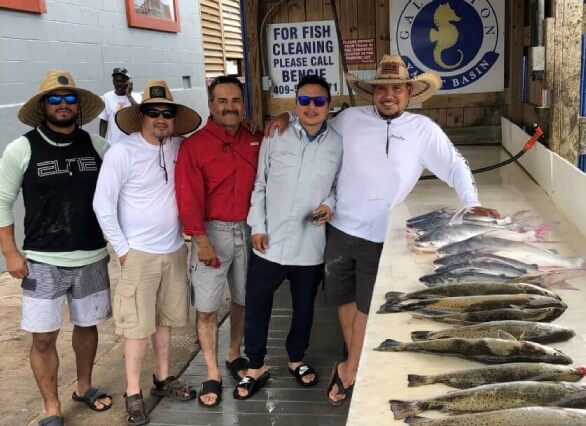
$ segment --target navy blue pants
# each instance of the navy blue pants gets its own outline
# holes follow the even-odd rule
[[[307,266],[290,266],[274,263],[252,254],[248,270],[245,304],[245,352],[249,360],[249,368],[258,369],[264,365],[270,320],[274,293],[285,279],[290,280],[290,289],[292,300],[292,317],[290,329],[286,342],[286,347],[290,362],[298,362],[302,361],[309,344],[314,311],[314,301],[318,287],[323,275],[323,265]]]

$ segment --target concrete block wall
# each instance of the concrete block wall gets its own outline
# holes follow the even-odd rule
[[[200,0],[179,0],[180,33],[169,33],[128,27],[124,0],[46,0],[47,12],[40,15],[4,9],[0,9],[0,127],[2,131],[0,138],[0,152],[11,141],[28,130],[17,120],[17,113],[22,104],[35,93],[47,71],[52,68],[69,70],[79,86],[89,89],[100,95],[112,89],[111,68],[122,66],[127,68],[132,76],[135,90],[140,92],[149,79],[164,79],[173,91],[177,101],[192,106],[203,118],[208,116],[202,39],[200,21]],[[19,246],[22,240],[22,224],[24,213],[20,198],[14,208],[16,232]],[[98,132],[98,119],[84,127],[91,132]],[[183,76],[189,77],[191,87],[185,87]],[[5,269],[4,259],[0,255],[0,272]]]

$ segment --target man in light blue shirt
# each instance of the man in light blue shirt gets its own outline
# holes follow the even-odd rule
[[[264,139],[261,146],[257,175],[251,199],[251,206],[247,221],[251,227],[253,251],[247,278],[245,312],[245,352],[249,359],[249,369],[234,391],[234,398],[247,400],[268,381],[270,375],[264,363],[270,317],[274,293],[285,279],[289,279],[293,306],[292,322],[286,345],[289,358],[288,370],[303,387],[314,386],[318,380],[315,370],[302,361],[308,347],[313,317],[313,305],[317,289],[322,277],[324,248],[326,240],[324,224],[331,218],[335,206],[334,189],[337,172],[342,160],[341,138],[326,122],[331,97],[329,85],[323,78],[311,75],[304,78],[298,85],[296,107],[297,119],[283,134]]]

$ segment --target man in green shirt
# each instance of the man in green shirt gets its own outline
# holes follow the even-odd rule
[[[43,399],[47,416],[38,423],[42,426],[56,426],[64,424],[57,386],[59,360],[56,348],[56,342],[63,320],[63,305],[67,301],[73,328],[72,344],[76,356],[77,386],[71,397],[76,401],[83,402],[96,412],[110,409],[112,398],[105,392],[92,386],[91,377],[98,341],[97,325],[111,317],[109,277],[107,271],[108,255],[105,241],[92,208],[92,201],[102,157],[108,145],[104,139],[86,132],[78,127],[96,118],[104,106],[99,96],[76,86],[72,76],[66,71],[51,70],[47,75],[36,94],[23,105],[18,114],[19,119],[34,129],[8,144],[0,160],[0,247],[5,257],[7,270],[15,278],[22,279],[23,298],[21,328],[32,333],[30,363]],[[18,250],[14,236],[14,222],[11,210],[21,188],[25,207],[24,227],[25,231],[24,254]]]

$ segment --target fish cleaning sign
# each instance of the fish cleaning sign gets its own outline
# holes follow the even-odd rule
[[[270,96],[277,98],[294,97],[297,84],[305,75],[312,74],[318,75],[326,79],[331,86],[332,97],[340,94],[340,72],[338,44],[334,21],[312,21],[286,24],[273,24],[268,26],[267,39],[270,76],[273,82]]]
[[[402,55],[412,77],[425,72],[432,72],[440,75],[443,82],[441,92],[445,94],[452,93],[474,93],[504,91],[504,32],[505,0],[392,0],[390,9],[391,53]]]

